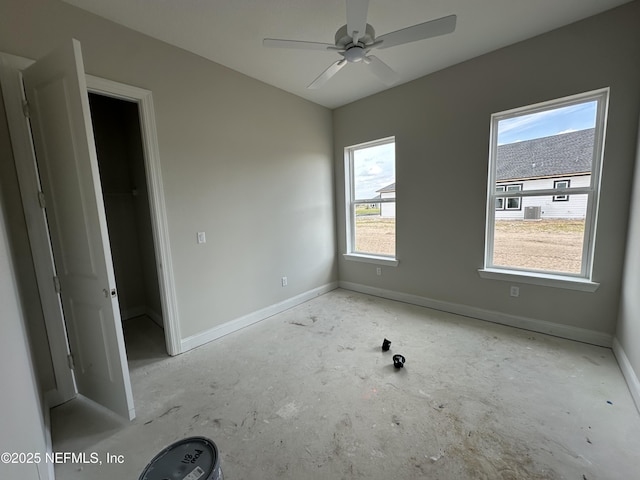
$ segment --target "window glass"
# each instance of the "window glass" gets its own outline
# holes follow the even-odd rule
[[[560,272],[577,275],[581,274],[585,227],[585,218],[540,219],[541,215],[535,208],[530,219],[524,220],[525,214],[522,214],[523,219],[500,220],[494,223],[494,244],[493,265],[498,267],[555,272]],[[545,197],[527,197],[531,204],[538,204],[543,201]],[[578,195],[580,201],[585,204],[587,195]]]
[[[498,146],[495,160],[496,180],[500,182],[528,179],[555,178],[562,176],[581,174],[586,175],[591,174],[594,160],[594,139],[596,119],[597,101],[592,100],[567,106],[547,109],[530,114],[519,115],[503,119],[498,121],[497,142]],[[527,190],[550,188],[548,183],[529,181],[527,185]]]
[[[496,210],[500,210],[504,209],[504,198],[500,197],[495,199],[495,206]],[[503,185],[497,185],[496,188],[496,192],[504,192],[505,190],[505,186]]]
[[[489,205],[496,206],[487,210],[487,242],[485,267],[560,274],[590,278],[593,250],[608,95],[608,90],[600,90],[493,115],[490,155],[489,192]],[[565,190],[561,195],[555,194],[558,189]]]
[[[395,140],[391,138],[347,148],[347,184],[349,213],[347,229],[348,235],[347,243],[349,253],[391,257],[395,257],[396,245],[396,200],[395,165]]]
[[[554,182],[554,188],[557,189],[565,189],[570,187],[570,180],[557,180],[555,181]],[[570,196],[566,195],[556,195],[554,196],[553,197],[553,201],[568,201]]]

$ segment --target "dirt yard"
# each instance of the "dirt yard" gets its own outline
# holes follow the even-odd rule
[[[584,220],[541,220],[539,221],[497,221],[495,232],[494,261],[495,265],[571,273],[580,273],[584,227]],[[356,224],[356,250],[362,252],[395,256],[395,219],[375,216],[358,216]]]
[[[396,250],[395,245],[396,241],[395,230],[396,218],[383,218],[375,215],[369,216],[358,216],[356,220],[356,236],[355,240],[357,252],[395,256]]]
[[[495,229],[494,250],[494,265],[564,272],[565,273],[580,273],[585,222],[581,220],[554,220],[522,221],[497,221]]]

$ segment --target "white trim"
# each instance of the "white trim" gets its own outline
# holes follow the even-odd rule
[[[541,189],[521,190],[497,191],[495,198],[516,198],[539,197],[552,196],[557,195],[559,191],[563,194],[572,195],[582,195],[591,193],[592,190],[588,187],[571,187],[563,189],[557,189],[549,188]],[[546,179],[544,177],[521,180],[518,185],[523,185],[524,182],[531,182]],[[497,184],[496,187],[515,185],[513,184],[506,183],[502,184]],[[572,175],[571,179],[580,176],[586,177],[590,174],[582,174],[580,175]],[[564,175],[565,180],[560,181],[568,181]]]
[[[391,143],[395,143],[395,135],[390,135],[390,136],[370,141],[367,141],[357,144],[346,147],[345,150],[354,150],[384,145]]]
[[[86,74],[88,91],[121,99],[132,100],[139,104],[140,124],[144,152],[145,172],[147,179],[157,269],[163,316],[162,325],[164,329],[167,352],[173,356],[182,353],[180,338],[181,338],[176,289],[175,288],[168,227],[156,127],[153,100],[151,91]]]
[[[346,255],[354,255],[360,257],[380,258],[377,255],[369,253],[355,252],[355,246],[356,242],[355,238],[356,232],[356,204],[382,203],[397,203],[396,197],[385,199],[355,199],[354,172],[354,152],[364,148],[369,148],[391,144],[394,144],[394,171],[395,169],[395,136],[390,136],[385,138],[350,146],[344,147],[345,213]]]
[[[205,344],[228,334],[232,333],[303,303],[338,288],[338,282],[332,282],[316,288],[251,313],[202,332],[183,339],[181,343],[181,347],[183,352],[187,351]]]
[[[359,199],[355,199],[354,198],[353,203],[357,205],[364,204],[372,204],[391,203],[395,203],[396,201],[396,197],[379,197],[377,198]]]
[[[45,448],[47,454],[52,454],[53,450],[51,430],[51,419],[50,410],[52,407],[48,404],[46,404],[43,413],[44,418],[45,436]],[[42,480],[55,480],[54,462],[42,462],[46,464],[44,467],[46,469],[45,473],[40,471]]]
[[[121,310],[121,319],[124,321],[144,315],[146,315],[147,310],[146,306],[136,306],[128,308]]]
[[[367,263],[382,265],[391,266],[395,267],[400,263],[397,259],[390,257],[384,257],[372,255],[363,254],[355,253],[350,253],[348,254],[343,254],[343,258],[346,260]]]
[[[481,278],[529,284],[559,288],[589,292],[593,292],[597,290],[601,283],[599,283],[587,280],[580,277],[576,277],[526,271],[492,268],[477,269]]]
[[[47,408],[53,408],[64,403],[69,400],[63,398],[59,390],[54,388],[44,393],[44,400]],[[75,392],[74,395],[75,398]]]
[[[42,307],[45,326],[48,339],[56,388],[54,392],[47,392],[47,400],[53,406],[63,403],[75,397],[76,393],[75,382],[67,360],[69,349],[64,319],[59,296],[55,291],[53,281],[55,273],[46,218],[38,200],[39,178],[36,167],[30,128],[23,112],[24,93],[20,71],[31,65],[33,61],[0,52],[0,78],[16,171],[20,188],[21,199],[25,217],[39,295]]]
[[[162,316],[155,311],[148,307],[146,307],[145,311],[145,315],[147,316],[155,323],[160,327],[164,329],[164,322]]]
[[[68,366],[69,349],[65,324],[59,297],[53,289],[54,268],[46,218],[38,202],[39,180],[29,125],[24,117],[22,103],[24,96],[20,71],[33,64],[32,60],[0,52],[0,79],[23,207],[25,215],[39,294],[42,306],[56,384],[56,388],[46,393],[46,399],[51,407],[61,404],[75,397],[77,392],[72,372]],[[118,98],[123,98],[137,102],[139,109],[153,231],[164,321],[165,338],[168,354],[173,355],[181,354],[177,300],[173,278],[172,263],[162,179],[160,168],[159,152],[152,95],[150,91],[87,75],[87,86],[89,90]]]
[[[540,320],[493,311],[470,306],[452,303],[400,292],[377,288],[355,283],[339,281],[340,288],[429,308],[500,324],[577,341],[610,348],[612,344],[612,336],[606,333]]]
[[[613,351],[621,370],[638,411],[640,414],[640,382],[639,378],[617,338],[613,337]]]
[[[608,87],[526,106],[491,114],[487,190],[484,270],[500,269],[493,264],[494,252],[494,234],[496,218],[496,210],[503,210],[495,208],[496,200],[504,197],[517,198],[553,195],[558,194],[547,190],[511,191],[510,195],[497,191],[496,162],[498,147],[498,125],[500,121],[531,114],[538,113],[553,109],[595,101],[597,105],[595,124],[594,144],[590,187],[584,187],[573,189],[567,189],[567,195],[587,194],[587,200],[581,260],[581,268],[580,277],[588,282],[592,280],[595,246],[596,228],[599,206],[601,172],[604,159],[604,148],[610,90]],[[504,200],[502,206],[507,206]],[[505,208],[504,210],[517,210]]]
[[[152,321],[162,328],[164,328],[162,316],[158,313],[149,307],[145,305],[141,305],[125,309],[121,311],[121,317],[123,321],[126,321],[138,317],[145,316],[149,317]]]
[[[0,65],[8,67],[12,69],[23,70],[27,68],[35,62],[29,59],[25,58],[2,52],[0,52]]]

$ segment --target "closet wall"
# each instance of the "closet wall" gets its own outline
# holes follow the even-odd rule
[[[90,105],[111,248],[121,313],[123,320],[146,314],[162,327],[162,316],[145,171],[138,110],[137,104],[96,94],[90,94]]]

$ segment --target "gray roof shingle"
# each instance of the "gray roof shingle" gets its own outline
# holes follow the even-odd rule
[[[395,182],[393,183],[388,185],[376,191],[377,192],[383,193],[394,192],[396,191]]]
[[[591,172],[594,140],[594,128],[577,131],[508,144],[498,146],[496,162],[496,181],[516,180],[589,173]]]

